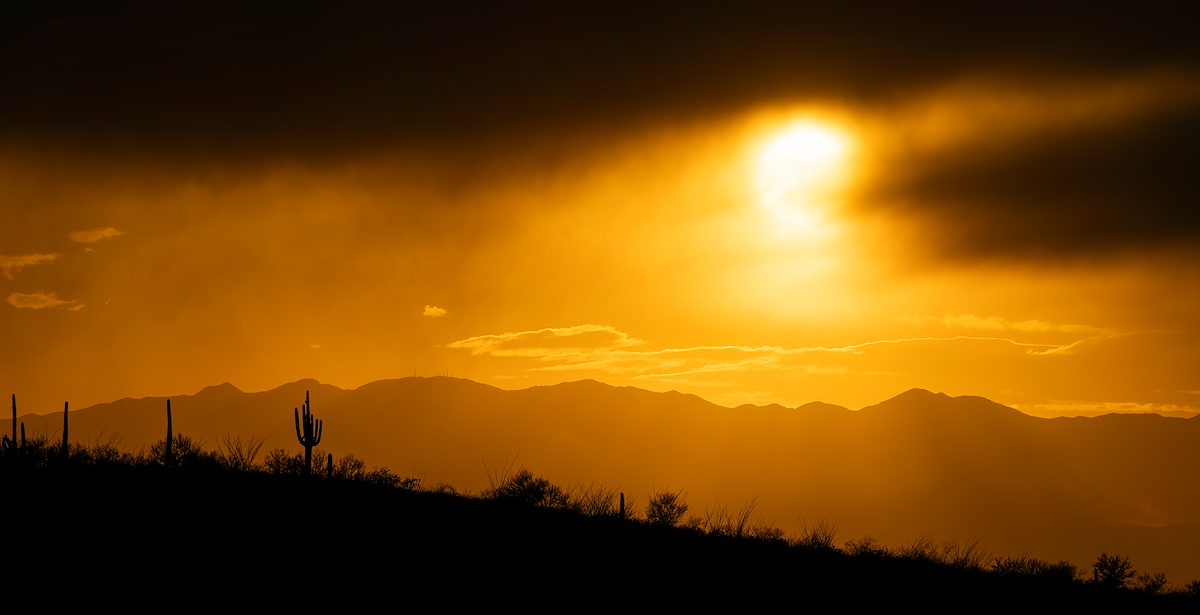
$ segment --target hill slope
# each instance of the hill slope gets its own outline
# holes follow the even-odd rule
[[[296,448],[291,413],[310,388],[315,413],[327,423],[322,448],[340,454],[350,451],[372,463],[475,491],[487,486],[487,475],[515,461],[565,486],[599,480],[615,484],[640,503],[654,490],[686,488],[694,512],[721,504],[736,509],[753,500],[761,517],[789,531],[824,518],[837,523],[843,540],[869,533],[891,543],[907,542],[922,532],[941,538],[978,538],[999,554],[1028,550],[1043,557],[1088,563],[1102,550],[1125,552],[1142,570],[1165,571],[1177,582],[1200,575],[1200,421],[1148,416],[1111,415],[1087,419],[1039,419],[978,397],[950,397],[916,389],[857,412],[816,403],[792,409],[777,406],[724,408],[690,395],[653,392],[586,381],[511,391],[451,378],[407,378],[370,383],[350,392],[310,380],[291,383],[267,392],[246,393],[226,384],[174,399],[175,430],[215,446],[225,433],[264,436],[268,447]],[[102,404],[71,413],[71,436],[86,443],[118,434],[124,448],[138,448],[163,437],[165,401],[159,397]],[[33,432],[57,433],[62,415],[22,418]]]

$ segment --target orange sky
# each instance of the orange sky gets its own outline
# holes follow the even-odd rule
[[[525,134],[453,119],[453,137],[393,138],[359,148],[322,136],[300,150],[267,151],[235,139],[217,155],[157,143],[158,124],[131,124],[130,133],[110,139],[113,122],[89,137],[64,137],[32,120],[0,135],[0,340],[0,388],[18,393],[25,411],[48,412],[65,398],[80,406],[127,396],[182,394],[225,380],[252,391],[309,376],[347,388],[380,378],[447,373],[509,388],[588,378],[652,389],[692,392],[721,404],[824,401],[858,408],[913,387],[984,396],[1042,416],[1148,410],[1189,416],[1199,411],[1200,235],[1179,175],[1173,130],[1194,125],[1200,89],[1188,63],[1155,59],[1141,64],[1062,77],[971,67],[932,73],[899,91],[863,97],[841,88],[772,89],[687,113],[554,124]],[[514,115],[524,98],[497,102]],[[163,126],[188,125],[163,111]]]

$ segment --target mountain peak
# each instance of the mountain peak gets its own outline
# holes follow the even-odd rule
[[[242,393],[242,391],[234,385],[229,382],[224,382],[220,384],[208,386],[196,393],[195,396],[225,395],[237,393]]]
[[[921,400],[944,399],[952,399],[943,392],[935,393],[929,390],[921,388],[912,388],[892,398],[892,400]]]
[[[883,402],[864,408],[860,411],[875,412],[885,412],[907,416],[935,417],[999,415],[1023,415],[1019,411],[982,397],[974,396],[950,396],[942,392],[936,393],[920,388],[913,388]]]

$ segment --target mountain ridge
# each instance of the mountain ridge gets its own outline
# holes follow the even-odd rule
[[[1071,416],[1043,417],[1030,414],[982,396],[972,395],[954,396],[917,387],[911,388],[879,402],[858,409],[816,400],[793,406],[771,403],[763,405],[747,403],[734,406],[724,406],[710,401],[699,395],[676,390],[656,391],[628,385],[619,386],[592,379],[565,381],[550,385],[536,385],[519,389],[505,389],[470,379],[445,376],[410,376],[375,380],[352,388],[344,388],[309,377],[287,382],[262,391],[246,391],[228,381],[206,386],[192,394],[158,395],[138,397],[126,397],[71,410],[73,412],[130,401],[159,400],[238,394],[254,395],[275,393],[302,388],[349,393],[385,387],[392,383],[411,381],[445,381],[457,383],[469,383],[495,391],[520,392],[524,391],[585,388],[635,391],[658,395],[673,395],[700,400],[717,407],[729,409],[755,409],[816,410],[827,411],[842,410],[853,413],[892,409],[910,402],[946,404],[965,404],[970,401],[982,409],[984,402],[994,408],[1032,418],[1045,420],[1074,419],[1088,420],[1114,416],[1142,416],[1200,422],[1200,415],[1187,418],[1162,415],[1155,412],[1113,412],[1091,416]],[[41,414],[34,412],[18,415],[18,419],[26,417],[42,417],[58,415],[58,410]]]

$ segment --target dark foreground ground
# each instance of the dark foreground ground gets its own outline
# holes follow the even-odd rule
[[[0,611],[23,604],[58,610],[64,607],[155,611],[329,609],[338,612],[456,611],[466,607],[540,612],[769,610],[803,613],[995,613],[1198,612],[1195,603],[1182,596],[1155,596],[1051,579],[1006,577],[921,561],[845,554],[755,540],[705,536],[689,531],[442,494],[409,491],[356,482],[228,472],[197,473],[148,467],[3,467],[0,476]]]

